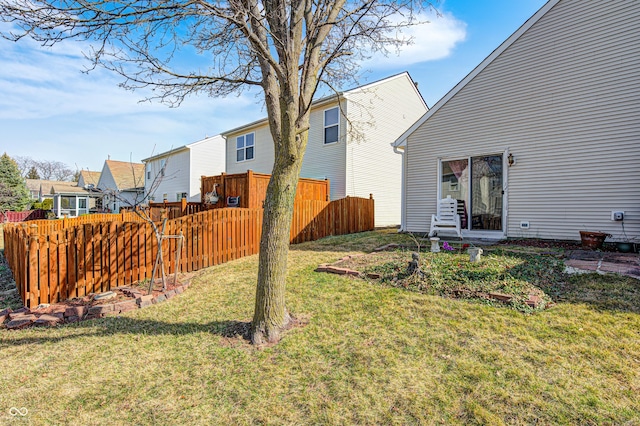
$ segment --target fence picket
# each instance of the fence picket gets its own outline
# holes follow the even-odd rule
[[[102,291],[150,278],[158,249],[163,249],[166,273],[173,273],[179,265],[180,272],[189,272],[258,253],[263,221],[263,209],[216,208],[172,219],[167,222],[166,235],[184,235],[183,249],[177,265],[175,257],[178,244],[177,239],[166,239],[159,248],[151,225],[134,212],[127,212],[116,215],[98,215],[54,221],[31,221],[28,226],[22,223],[4,224],[5,255],[14,274],[17,288],[24,303],[30,307]],[[294,206],[290,238],[291,243],[299,243],[324,237],[373,229],[374,199],[348,198],[331,202],[314,200],[297,200]],[[185,213],[198,210],[187,205]]]

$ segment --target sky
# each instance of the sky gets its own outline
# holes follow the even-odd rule
[[[85,73],[90,63],[81,54],[86,44],[66,42],[47,49],[28,39],[16,43],[0,39],[0,153],[5,152],[10,156],[30,157],[35,160],[61,161],[73,169],[100,171],[106,159],[139,162],[144,158],[212,136],[267,116],[259,97],[253,92],[216,99],[202,95],[190,97],[176,109],[157,102],[144,102],[145,93],[140,91],[131,92],[119,87],[122,78],[101,68]],[[362,63],[360,83],[364,84],[408,70],[430,108],[538,10],[547,0],[442,0],[436,4],[440,13],[438,17],[431,17],[428,23],[410,30],[415,43],[387,57],[377,57]]]

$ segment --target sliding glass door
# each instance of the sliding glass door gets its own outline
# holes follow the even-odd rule
[[[469,230],[479,230],[502,231],[503,203],[503,171],[502,154],[494,155],[456,159],[441,162],[441,198],[451,197],[458,200],[458,212],[461,216],[462,228]]]

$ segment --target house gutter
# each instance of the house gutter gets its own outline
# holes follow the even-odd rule
[[[405,153],[406,139],[401,141],[392,143],[394,153],[398,154],[402,156],[401,183],[401,221],[400,228],[397,232],[406,232],[406,191],[406,180],[405,182],[406,175],[405,158],[406,160]]]

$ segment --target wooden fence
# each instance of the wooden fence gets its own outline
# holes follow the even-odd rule
[[[145,218],[134,212],[128,211],[123,211],[119,213],[90,214],[71,218],[67,218],[51,220],[35,220],[14,224],[14,226],[18,226],[32,230],[29,232],[36,232],[41,235],[45,235],[51,232],[63,230],[72,227],[85,224],[97,224],[116,221],[127,222],[145,222]],[[37,228],[33,228],[34,224]]]
[[[201,200],[203,204],[208,204],[209,200],[206,199],[206,194],[210,193],[214,190],[214,185],[217,184],[216,191],[219,197],[219,201],[214,204],[210,204],[211,208],[222,208],[227,206],[226,201],[226,197],[240,197],[239,202],[239,207],[248,208],[262,208],[266,195],[267,188],[271,175],[267,174],[254,173],[250,170],[245,173],[237,174],[223,174],[216,176],[201,176]],[[320,180],[316,179],[300,178],[298,184],[296,192],[296,201],[308,200],[323,201],[329,201],[329,180]]]
[[[189,202],[185,199],[180,200],[182,201],[175,202],[149,203],[149,206],[147,210],[150,218],[155,221],[160,221],[162,218],[173,219],[205,211],[210,209],[206,204],[195,202]]]
[[[74,223],[63,229],[53,229],[32,221],[28,227],[20,224],[4,226],[5,254],[12,270],[21,298],[26,306],[34,307],[41,303],[52,303],[74,297],[81,297],[93,292],[100,292],[150,278],[158,247],[151,225],[143,221],[122,221],[122,215],[118,213],[116,221]],[[185,239],[178,264],[180,272],[190,272],[246,256],[258,253],[262,226],[262,209],[228,208],[205,211],[167,221],[166,235],[184,235]],[[291,232],[291,243],[298,243],[328,236],[366,231],[374,229],[374,199],[346,198],[331,202],[300,200],[296,202]],[[172,274],[176,269],[177,239],[167,239],[162,245],[166,271]]]
[[[46,210],[37,209],[35,210],[24,211],[16,212],[14,211],[0,212],[0,223],[7,222],[13,223],[14,222],[18,222],[27,221],[46,218]]]

